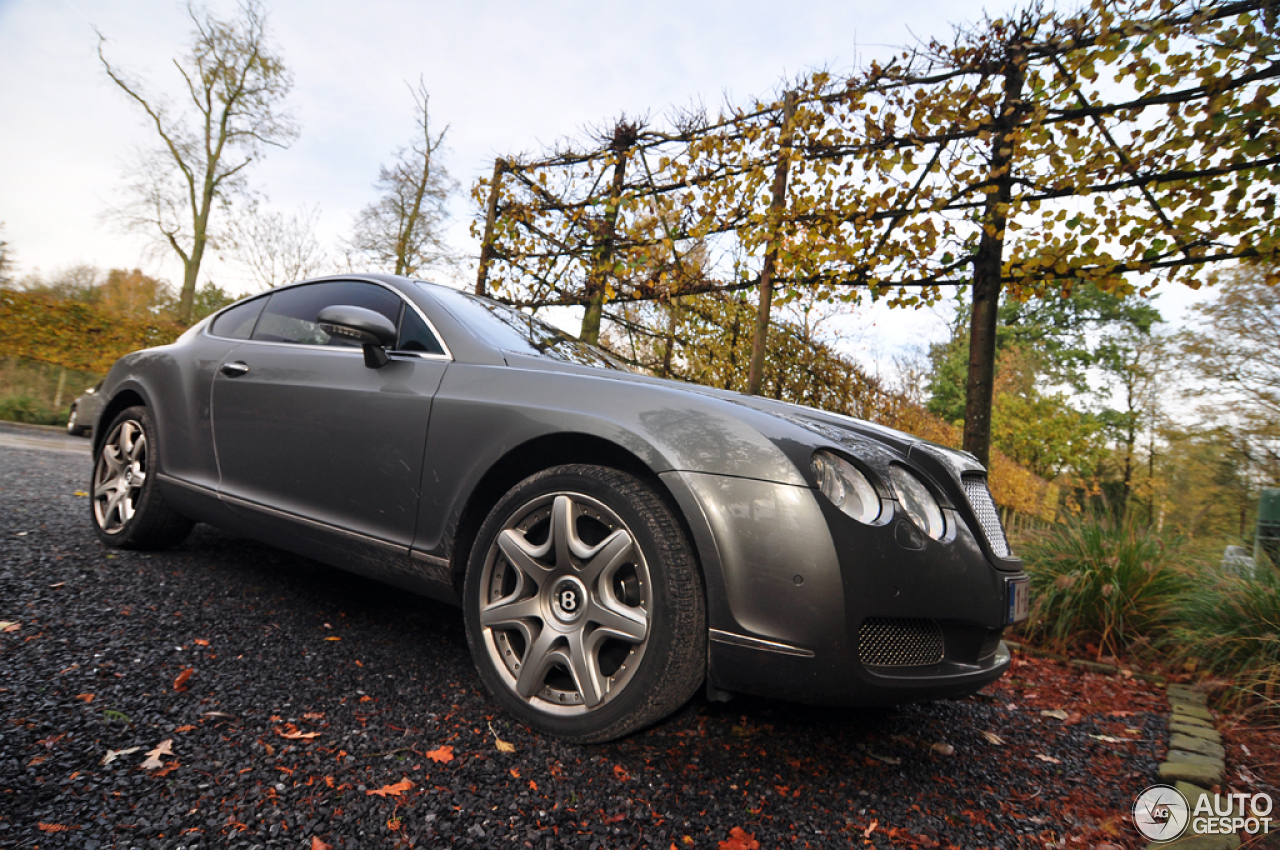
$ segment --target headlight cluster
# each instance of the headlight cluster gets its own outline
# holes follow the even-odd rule
[[[820,451],[813,455],[812,466],[821,491],[831,502],[852,518],[864,523],[870,523],[879,518],[882,509],[880,497],[871,483],[854,465],[832,452]]]
[[[822,493],[836,506],[855,520],[869,524],[879,519],[882,513],[882,506],[879,494],[866,475],[850,462],[830,451],[818,450],[812,457],[812,468]],[[941,539],[946,531],[946,521],[941,507],[926,485],[915,475],[902,467],[895,465],[890,467],[891,486],[901,508],[918,528],[933,540]]]

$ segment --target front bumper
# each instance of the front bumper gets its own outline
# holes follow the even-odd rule
[[[706,578],[710,635],[708,684],[715,689],[814,703],[876,705],[965,696],[999,677],[1009,665],[1009,652],[999,640],[1004,628],[1007,582],[1020,574],[994,567],[964,520],[952,514],[953,530],[941,541],[928,540],[900,526],[908,520],[895,518],[874,527],[855,522],[805,487],[698,473],[670,472],[662,476],[689,522]]]

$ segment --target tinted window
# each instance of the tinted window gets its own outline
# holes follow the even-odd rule
[[[233,307],[220,314],[214,321],[210,328],[210,333],[216,336],[237,339],[249,339],[253,331],[255,324],[267,301],[267,298],[259,298]]]
[[[443,348],[427,325],[414,309],[407,308],[403,311],[398,344],[395,350],[410,352],[417,352],[435,354],[444,354]]]
[[[446,304],[451,311],[483,340],[497,348],[517,353],[537,355],[574,363],[623,370],[628,368],[625,364],[606,353],[583,342],[523,312],[495,301],[439,286],[432,286],[429,291]]]
[[[332,338],[319,327],[316,320],[320,311],[329,306],[348,305],[360,307],[381,313],[395,326],[403,301],[396,295],[383,287],[363,282],[342,281],[311,284],[291,288],[272,294],[252,336],[254,340],[316,345],[351,346],[359,344],[339,338]]]

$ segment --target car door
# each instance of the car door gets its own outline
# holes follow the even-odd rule
[[[414,534],[425,445],[432,402],[450,358],[419,311],[390,287],[364,281],[324,281],[285,288],[270,294],[249,338],[226,354],[213,381],[211,409],[221,498],[234,510],[268,523],[279,523],[295,535],[366,544],[372,542],[408,549]],[[360,347],[329,336],[320,328],[316,317],[325,306],[354,305],[382,313],[399,328],[399,339],[385,367],[366,367]]]

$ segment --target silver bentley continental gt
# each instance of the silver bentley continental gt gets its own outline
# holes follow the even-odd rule
[[[981,467],[971,456],[860,420],[784,403],[634,374],[614,358],[505,305],[431,283],[377,274],[303,281],[242,300],[195,325],[172,344],[129,354],[115,364],[99,392],[103,408],[93,426],[92,520],[107,546],[153,550],[178,544],[198,520],[461,607],[471,652],[485,685],[506,709],[537,730],[585,743],[612,739],[661,720],[702,687],[716,700],[737,692],[806,702],[857,705],[888,704],[969,695],[1001,675],[1010,663],[1002,629],[1027,616],[1028,580],[1006,540]]]

